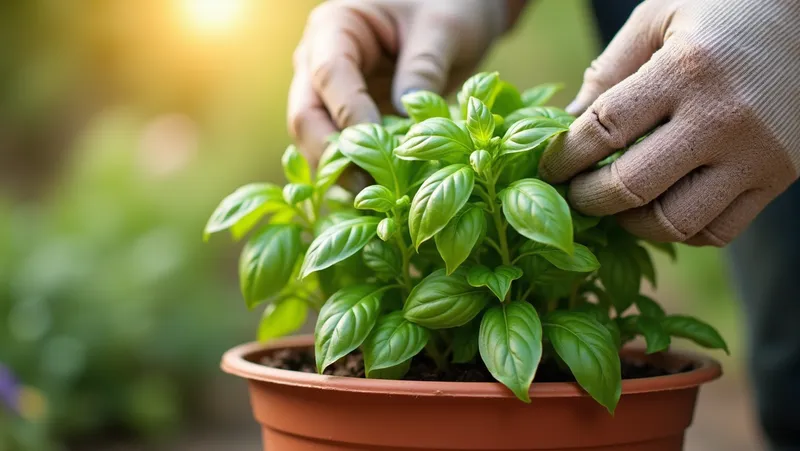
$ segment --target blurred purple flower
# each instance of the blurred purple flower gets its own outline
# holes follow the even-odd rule
[[[18,399],[19,400],[20,387],[16,379],[9,369],[0,363],[0,407],[5,406],[9,409],[15,412],[19,411]]]

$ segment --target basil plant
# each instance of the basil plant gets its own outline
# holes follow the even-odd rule
[[[521,93],[494,73],[480,73],[465,81],[454,106],[433,92],[415,92],[402,98],[409,118],[385,117],[382,124],[361,124],[347,128],[333,138],[315,170],[292,145],[281,159],[288,183],[284,188],[268,183],[247,184],[223,200],[207,224],[206,235],[228,229],[236,241],[249,235],[238,264],[242,294],[249,307],[266,304],[259,331],[261,341],[295,332],[304,322],[310,309],[318,312],[315,333],[316,366],[320,373],[347,354],[361,349],[367,378],[403,378],[416,354],[425,352],[440,368],[481,359],[491,374],[523,401],[529,401],[529,389],[541,360],[550,359],[570,371],[579,385],[612,413],[621,395],[620,347],[637,336],[644,336],[649,354],[668,349],[672,337],[688,338],[708,348],[728,349],[714,328],[689,316],[667,315],[655,301],[639,293],[642,278],[655,284],[656,276],[648,248],[675,254],[672,245],[642,242],[615,224],[612,218],[585,217],[568,206],[565,186],[552,186],[536,177],[542,152],[558,152],[560,139],[575,118],[558,108],[544,105],[559,86],[544,84]],[[375,183],[354,195],[335,184],[349,164],[367,171]]]

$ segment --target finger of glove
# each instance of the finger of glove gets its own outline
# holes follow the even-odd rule
[[[552,183],[561,183],[588,169],[616,151],[624,148],[669,118],[673,112],[677,103],[678,93],[664,82],[667,73],[670,69],[671,54],[663,53],[666,48],[658,52],[649,63],[638,72],[615,86],[599,97],[586,112],[576,119],[564,137],[561,146],[554,146],[546,151],[541,160],[539,172],[542,178]]]
[[[368,93],[365,75],[373,69],[380,59],[381,47],[378,37],[362,15],[349,8],[328,8],[328,17],[324,20],[311,20],[309,27],[313,27],[313,32],[307,33],[309,49],[307,63],[313,86],[324,104],[337,127],[342,128],[365,122],[378,122],[380,118],[378,107]]]
[[[664,195],[642,207],[626,211],[617,215],[619,224],[635,235],[645,239],[663,242],[682,242],[695,235],[715,220],[733,203],[735,199],[747,189],[747,182],[741,177],[736,176],[740,173],[731,167],[721,165],[705,167],[691,173],[682,179],[667,191]]]
[[[459,37],[453,24],[454,19],[445,12],[438,12],[435,8],[424,15],[418,15],[410,29],[404,44],[401,49],[392,90],[392,97],[396,110],[404,113],[405,109],[401,101],[402,96],[408,93],[421,90],[442,93],[446,87],[453,61],[458,49],[458,41]]]
[[[740,195],[716,218],[702,230],[684,242],[693,246],[708,246],[723,247],[735,239],[756,217],[776,195],[765,190],[749,190]]]
[[[337,129],[330,117],[322,101],[314,90],[308,72],[302,64],[297,67],[290,86],[287,113],[287,122],[290,135],[312,166],[316,167],[320,157],[327,144],[327,138],[333,134]],[[296,52],[301,53],[305,51],[302,45]]]
[[[643,3],[634,10],[630,17],[600,56],[591,63],[584,73],[584,81],[575,99],[567,108],[568,113],[576,115],[582,113],[603,93],[636,72],[663,44],[665,30],[670,18],[668,2],[651,0]]]
[[[640,142],[633,145],[613,163],[597,170],[577,176],[571,183],[569,193],[571,204],[575,209],[587,215],[598,216],[612,215],[627,210],[643,206],[664,193],[678,181],[705,162],[702,154],[697,151],[692,140],[687,122],[678,119],[660,127]]]

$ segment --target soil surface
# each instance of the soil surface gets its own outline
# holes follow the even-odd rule
[[[419,355],[412,360],[411,367],[403,380],[426,381],[473,382],[491,382],[495,380],[479,358],[472,363],[462,364],[451,364],[444,372],[438,369],[432,360],[423,355]],[[283,349],[264,357],[261,362],[263,365],[281,369],[311,373],[316,373],[313,349]],[[622,379],[634,379],[660,376],[685,372],[693,369],[691,365],[672,371],[665,370],[646,363],[622,360]],[[344,357],[326,369],[324,374],[351,377],[365,377],[362,353],[356,351]],[[544,360],[540,365],[534,382],[575,382],[570,373],[561,369],[554,360]]]

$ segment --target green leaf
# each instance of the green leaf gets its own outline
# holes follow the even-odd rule
[[[530,118],[519,120],[510,127],[503,137],[499,154],[504,155],[529,151],[544,143],[549,139],[557,135],[568,131],[569,127],[564,125],[553,119],[538,117],[540,118]]]
[[[341,152],[352,162],[366,171],[380,184],[397,193],[403,193],[406,188],[405,182],[408,178],[408,165],[396,159],[393,154],[395,143],[395,138],[379,125],[366,123],[349,127],[342,131],[338,142]]]
[[[264,342],[276,338],[288,335],[300,329],[304,324],[306,320],[308,311],[308,306],[305,301],[296,297],[289,297],[278,302],[274,303],[268,305],[263,314],[258,329],[258,340]]]
[[[654,264],[650,255],[644,247],[637,245],[631,248],[632,255],[637,262],[642,276],[651,283],[654,288],[657,287],[657,282]]]
[[[349,220],[360,218],[362,217],[358,211],[350,209],[350,210],[336,211],[320,218],[314,226],[314,233],[317,237],[330,228]]]
[[[396,221],[392,218],[384,218],[379,222],[377,230],[377,234],[382,241],[387,241],[393,237],[397,230]]]
[[[373,239],[363,248],[362,257],[366,266],[384,278],[393,278],[400,274],[402,270],[402,258],[399,250],[394,246],[377,239]]]
[[[331,226],[314,239],[308,250],[299,276],[303,278],[312,273],[329,267],[353,255],[362,249],[377,233],[377,228],[381,218],[373,217],[359,217]]]
[[[363,189],[356,197],[354,203],[355,208],[365,210],[372,210],[380,212],[386,212],[394,208],[396,200],[393,192],[384,186],[378,185],[372,185]]]
[[[381,298],[388,287],[380,287],[376,285],[356,285],[339,290],[324,304],[319,314],[315,330],[315,351],[317,371],[321,374],[331,364],[360,346],[369,335],[376,323],[379,315]]]
[[[473,143],[467,130],[450,119],[437,117],[426,120],[411,127],[404,142],[395,149],[395,155],[404,160],[437,160],[450,158],[471,153],[473,149]]]
[[[290,205],[295,205],[308,199],[313,195],[314,190],[312,186],[305,184],[291,183],[284,186],[282,193],[285,202]]]
[[[603,322],[602,323],[611,335],[616,349],[621,349],[623,344],[622,341],[622,336],[620,328],[617,322],[610,319]]]
[[[729,349],[725,341],[716,329],[710,325],[695,318],[681,315],[671,315],[661,319],[661,325],[668,334],[672,336],[688,339],[706,348],[713,349],[721,349],[730,354]]]
[[[321,192],[324,192],[338,181],[339,178],[351,162],[339,151],[338,145],[330,143],[323,153],[318,164],[317,170],[315,187]]]
[[[443,268],[433,272],[419,283],[411,292],[406,301],[404,308],[404,315],[406,319],[416,324],[432,329],[443,329],[462,326],[471,320],[484,308],[488,301],[488,295],[484,290],[470,286],[466,280],[465,270],[460,269],[448,276]]]
[[[296,214],[295,210],[284,203],[278,205],[266,205],[260,209],[254,211],[243,217],[237,222],[230,227],[230,233],[233,240],[238,242],[257,226],[262,221],[264,214],[271,214],[268,220],[268,224],[288,224],[293,223]]]
[[[464,325],[454,329],[453,333],[452,346],[453,351],[452,358],[452,363],[467,363],[472,361],[478,353],[478,341],[480,322],[477,318]]]
[[[586,216],[579,213],[571,209],[571,215],[573,222],[574,230],[576,234],[583,232],[593,228],[599,224],[601,217],[591,216]]]
[[[595,164],[595,169],[599,169],[606,166],[611,164],[615,161],[620,157],[621,157],[625,150],[619,150],[600,161]]]
[[[204,238],[208,239],[211,234],[228,229],[241,222],[246,222],[252,227],[261,217],[270,211],[276,210],[285,205],[280,187],[269,183],[253,183],[241,187],[225,198],[213,212],[204,230]]]
[[[487,225],[485,215],[482,209],[474,206],[468,206],[448,223],[435,237],[436,246],[446,265],[447,273],[451,274],[468,258],[480,238],[485,232]]]
[[[485,313],[481,322],[479,337],[479,349],[481,357],[492,376],[511,390],[518,398],[530,403],[529,390],[542,356],[542,325],[536,311],[530,303],[517,301],[493,307]]]
[[[652,299],[644,295],[639,294],[636,298],[635,303],[638,309],[642,316],[657,318],[663,318],[666,314],[662,307],[656,302]]]
[[[506,117],[504,125],[507,128],[523,119],[530,118],[548,118],[554,120],[560,124],[568,127],[576,118],[562,109],[554,107],[537,106],[535,107],[526,107],[515,110]]]
[[[429,177],[422,185],[412,200],[409,213],[409,231],[415,248],[419,249],[420,245],[442,230],[453,217],[460,211],[471,195],[474,184],[474,171],[466,164],[453,164],[438,171]]]
[[[333,211],[349,210],[353,208],[354,198],[352,193],[346,189],[338,185],[332,185],[327,191],[324,196],[325,204]]]
[[[440,117],[449,119],[450,115],[448,106],[445,100],[437,94],[427,91],[416,91],[405,95],[400,99],[410,118],[415,122],[421,122],[430,118]]]
[[[410,173],[408,185],[411,190],[419,186],[429,177],[437,171],[441,169],[444,165],[439,161],[426,161],[422,162],[412,162],[412,172]]]
[[[558,248],[569,254],[574,252],[572,219],[570,215],[569,206],[553,187],[544,182],[537,179],[523,179],[515,182],[500,193],[503,212],[510,225],[518,232],[529,239]]]
[[[374,379],[399,380],[403,378],[409,370],[411,363],[411,359],[392,367],[383,369],[373,369],[368,377]]]
[[[372,371],[393,367],[409,360],[421,351],[428,342],[429,334],[426,329],[405,319],[402,311],[396,311],[380,317],[371,333],[363,344],[365,371],[368,378],[372,376]]]
[[[300,229],[296,225],[267,225],[256,234],[250,238],[241,253],[239,263],[239,275],[241,291],[248,307],[252,308],[280,291],[289,280],[301,252]]]
[[[505,300],[513,281],[522,277],[523,273],[522,269],[512,266],[499,266],[493,270],[483,265],[478,265],[469,269],[467,277],[467,282],[474,287],[488,287],[491,292],[501,301]]]
[[[607,247],[599,250],[597,256],[601,266],[598,273],[604,287],[617,311],[620,315],[627,310],[639,294],[641,279],[640,267],[636,259],[630,252],[625,251],[630,248],[622,247],[617,250]]]
[[[522,94],[522,102],[527,106],[532,107],[545,105],[550,100],[554,94],[563,89],[563,84],[559,83],[548,83],[546,84],[541,84],[526,90]]]
[[[664,243],[651,241],[647,241],[647,244],[660,251],[666,254],[674,263],[677,259],[677,252],[676,247],[674,243]]]
[[[558,355],[570,369],[579,385],[591,396],[613,414],[621,395],[621,365],[619,355],[612,335],[605,327],[590,316],[582,313],[563,311],[555,311],[548,315],[543,324],[544,332]]]
[[[393,115],[385,115],[382,119],[382,124],[386,131],[393,135],[405,135],[414,123],[412,119],[405,118]]]
[[[481,149],[472,152],[470,156],[470,164],[475,172],[481,175],[485,175],[490,168],[491,164],[491,155],[485,150]]]
[[[283,155],[281,161],[284,173],[287,179],[290,183],[305,184],[312,184],[311,171],[308,162],[305,158],[294,145],[289,145]]]
[[[483,72],[474,75],[466,80],[457,96],[460,107],[462,119],[467,116],[467,105],[470,97],[475,97],[491,109],[500,90],[499,75],[497,72],[489,73]]]
[[[649,354],[660,352],[669,348],[671,341],[670,336],[657,318],[642,316],[638,316],[636,320],[636,326],[639,332],[644,336],[646,343],[646,353]]]
[[[467,128],[476,148],[485,148],[493,136],[495,125],[494,117],[488,107],[475,97],[469,97],[466,125]]]
[[[494,104],[492,107],[492,113],[504,117],[516,110],[524,106],[521,95],[515,86],[505,81],[501,80],[498,86],[498,92],[496,96]]]
[[[566,253],[559,249],[533,242],[527,242],[520,250],[524,253],[530,252],[539,255],[558,268],[566,271],[579,272],[591,272],[596,270],[601,266],[593,253],[587,247],[577,243],[574,244],[574,251],[572,255]]]

